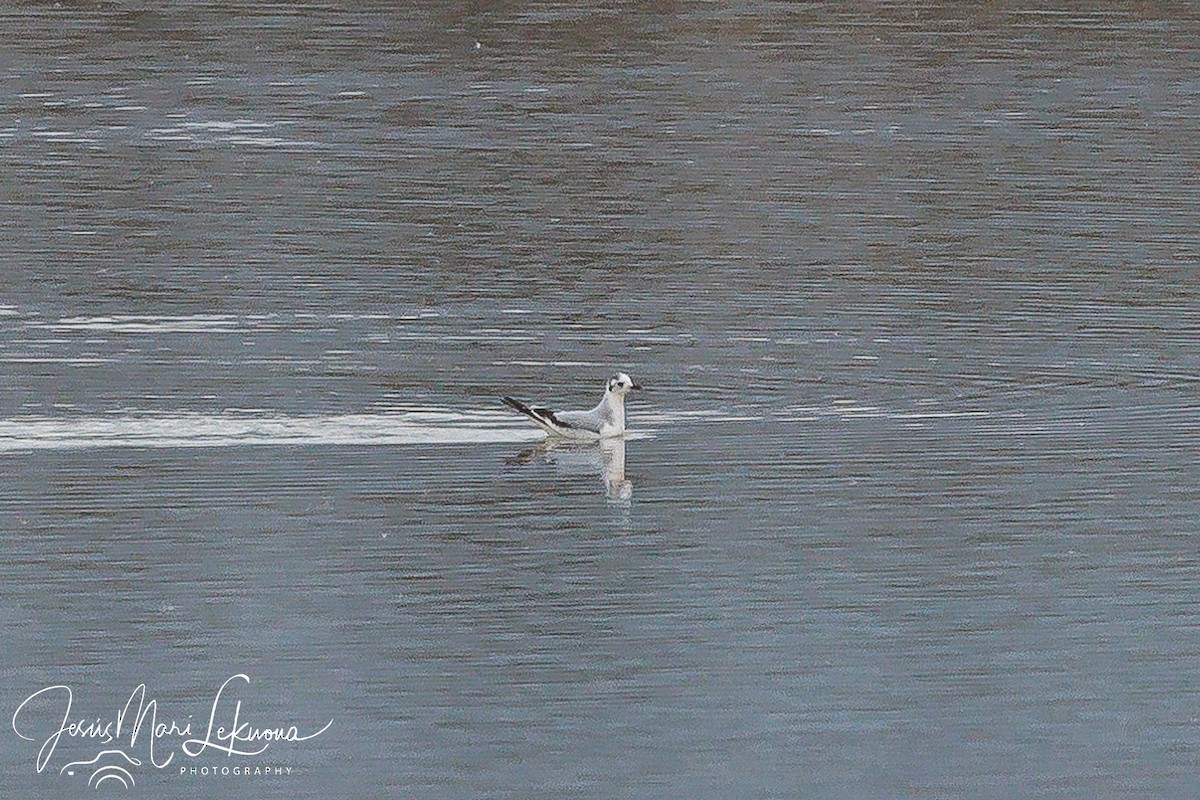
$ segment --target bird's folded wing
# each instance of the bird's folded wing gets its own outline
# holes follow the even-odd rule
[[[566,411],[555,413],[554,417],[559,422],[571,427],[599,433],[603,423],[603,418],[595,411]]]

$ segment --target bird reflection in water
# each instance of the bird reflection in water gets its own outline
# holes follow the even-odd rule
[[[633,492],[633,483],[625,476],[626,444],[624,438],[619,436],[602,439],[597,442],[580,442],[557,437],[550,437],[533,447],[524,450],[506,462],[512,464],[526,464],[539,460],[552,464],[561,472],[575,474],[598,471],[603,482],[606,499],[629,502]]]

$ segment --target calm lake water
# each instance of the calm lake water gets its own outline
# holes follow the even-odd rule
[[[82,797],[95,764],[59,771],[115,746],[143,763],[99,788],[131,796],[516,798],[1189,797],[1200,791],[1200,475],[1195,438],[1200,419],[1200,16],[1191,5],[1121,4],[1108,11],[1038,11],[945,4],[667,3],[644,4],[440,3],[434,12],[339,4],[21,3],[0,17],[0,520],[5,556],[0,561],[0,795]],[[38,773],[38,750],[63,720],[62,690],[22,700],[57,683],[72,687],[71,721],[111,721],[141,683],[158,714],[203,738],[212,705],[225,725],[240,699],[242,723],[318,735],[252,756],[185,755],[178,735],[138,742],[64,733]],[[498,396],[587,408],[618,368],[648,386],[629,401],[630,436],[612,447],[545,447]],[[291,768],[291,775],[189,775],[190,768]]]

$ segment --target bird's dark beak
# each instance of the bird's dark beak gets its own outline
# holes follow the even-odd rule
[[[635,383],[633,383],[630,388],[634,390],[642,390],[643,386],[639,384]]]

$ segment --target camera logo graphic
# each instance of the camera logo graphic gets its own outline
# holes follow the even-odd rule
[[[126,763],[133,766],[140,766],[142,762],[119,750],[114,749],[101,751],[92,760],[71,762],[62,767],[60,775],[74,776],[77,771],[84,772],[90,771],[88,787],[99,788],[102,783],[112,780],[117,782],[127,789],[136,784],[132,774],[125,766]],[[123,764],[120,759],[125,759]]]

